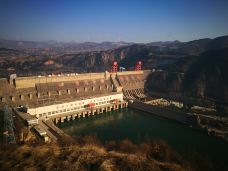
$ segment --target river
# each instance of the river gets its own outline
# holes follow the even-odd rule
[[[227,156],[228,152],[228,144],[222,140],[216,137],[206,135],[206,134],[188,127],[179,123],[162,118],[157,117],[151,114],[144,112],[128,108],[129,109],[123,109],[119,111],[114,111],[103,114],[93,116],[79,119],[72,121],[59,124],[58,125],[63,131],[70,135],[75,136],[95,135],[103,142],[113,140],[118,140],[129,139],[135,143],[140,143],[144,142],[148,140],[163,140],[167,142],[171,147],[179,152],[183,156],[188,159],[193,159],[197,156],[205,159],[205,158],[217,165],[219,169],[223,170],[226,165],[227,168],[228,158]]]

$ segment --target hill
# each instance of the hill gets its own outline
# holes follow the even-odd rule
[[[80,170],[84,171],[99,170],[103,171],[120,170],[126,171],[130,170],[145,171],[165,171],[169,170],[176,171],[189,171],[193,170],[197,171],[202,169],[209,170],[216,168],[205,159],[196,158],[201,162],[194,163],[194,161],[188,161],[182,158],[179,154],[174,151],[164,142],[154,142],[139,144],[134,144],[127,140],[124,140],[120,142],[111,141],[104,145],[94,143],[93,139],[87,137],[87,141],[82,144],[78,144],[66,145],[64,146],[56,144],[36,145],[37,146],[29,145],[21,145],[18,147],[8,146],[6,150],[2,145],[0,151],[0,170]]]
[[[228,103],[228,81],[227,77],[228,71],[228,48],[223,49],[207,51],[198,56],[192,56],[184,58],[179,60],[175,63],[165,67],[165,71],[155,73],[150,75],[147,82],[147,87],[150,91],[154,91],[168,94],[180,94],[193,97],[214,100],[219,102]]]
[[[121,47],[107,50],[97,51],[90,51],[74,53],[57,53],[57,55],[39,54],[34,55],[30,54],[23,55],[20,50],[8,50],[6,49],[0,50],[1,62],[1,76],[6,76],[9,74],[16,73],[19,75],[31,75],[67,72],[75,72],[79,73],[88,72],[98,72],[106,70],[110,70],[110,67],[113,60],[117,60],[120,66],[132,71],[137,60],[141,60],[143,63],[143,69],[154,69],[163,70],[163,72],[157,72],[148,78],[148,90],[176,95],[176,94],[207,99],[205,98],[227,103],[227,72],[227,58],[228,36],[223,36],[213,39],[203,39],[186,42],[172,41],[174,42],[154,42],[147,44],[128,44],[127,46],[124,42],[120,42],[121,45],[126,45]],[[86,42],[86,46],[91,47],[96,46],[96,43]],[[108,46],[114,44],[109,42],[105,42],[102,44]],[[50,45],[56,45],[56,42],[48,42]],[[52,62],[47,64],[47,61],[51,61]]]
[[[124,46],[127,46],[132,44],[134,43],[120,42],[103,42],[99,43],[95,42],[86,42],[82,43],[72,42],[67,42],[47,41],[24,41],[8,40],[0,39],[0,47],[4,48],[20,50],[29,49],[45,49],[50,48],[57,51],[63,52],[75,52],[73,53],[79,52],[101,50],[105,50],[117,48]]]

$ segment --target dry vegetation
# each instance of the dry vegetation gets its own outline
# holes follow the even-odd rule
[[[190,156],[193,158],[184,159],[176,152],[174,151],[163,141],[146,142],[141,144],[134,144],[128,140],[124,140],[119,142],[115,141],[110,141],[103,145],[96,137],[92,136],[68,138],[66,137],[58,144],[51,143],[49,144],[42,144],[29,130],[24,127],[21,127],[22,122],[17,122],[15,125],[18,130],[15,133],[18,145],[11,145],[5,146],[0,143],[0,170],[76,170],[84,171],[87,170],[97,170],[112,171],[121,170],[164,171],[187,171],[216,170],[214,165],[210,161],[203,158],[199,158],[198,155]]]
[[[1,146],[0,151],[0,170],[81,170],[79,171],[88,170],[122,170],[163,171],[172,171],[193,170],[187,162],[185,161],[164,142],[150,142],[137,145],[128,140],[117,142],[112,141],[105,144],[106,145],[101,145],[97,139],[93,137],[86,137],[82,138],[78,138],[76,143],[70,145],[50,144],[12,146],[7,147]]]

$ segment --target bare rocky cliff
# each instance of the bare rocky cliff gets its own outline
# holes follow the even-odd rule
[[[167,66],[166,71],[158,72],[154,73],[150,75],[147,81],[147,88],[152,91],[169,94],[180,94],[192,97],[200,98],[204,99],[208,99],[223,103],[228,103],[228,76],[227,78],[228,70],[228,48],[225,49],[209,51],[203,53],[198,57],[191,57],[183,59],[174,64]]]
[[[111,64],[113,60],[117,60],[120,66],[125,68],[128,70],[133,70],[136,61],[141,60],[143,63],[143,69],[157,69],[157,72],[148,77],[147,82],[148,90],[158,92],[175,95],[176,94],[191,96],[199,98],[206,98],[227,103],[228,99],[227,63],[228,36],[224,36],[213,39],[204,39],[187,42],[180,42],[176,41],[172,42],[158,42],[146,44],[133,44],[126,46],[108,50],[80,52],[76,53],[66,53],[52,56],[44,55],[33,55],[12,50],[13,49],[0,49],[0,76],[5,77],[13,73],[17,73],[17,75],[33,75],[66,72],[75,72],[79,73],[88,72],[100,72],[106,70],[110,70]]]

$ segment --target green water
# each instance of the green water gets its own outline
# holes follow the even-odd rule
[[[187,158],[194,158],[194,156],[205,158],[209,160],[214,162],[221,170],[227,168],[228,164],[228,144],[218,138],[206,135],[206,134],[196,130],[194,130],[184,125],[168,120],[161,118],[156,117],[151,114],[144,112],[136,110],[130,109],[123,109],[125,110],[109,112],[104,114],[78,119],[74,121],[69,122],[65,122],[57,125],[65,132],[70,135],[77,136],[91,135],[95,135],[103,142],[111,140],[118,140],[129,139],[136,143],[140,143],[149,140],[165,140],[171,147],[179,152],[183,156]]]

